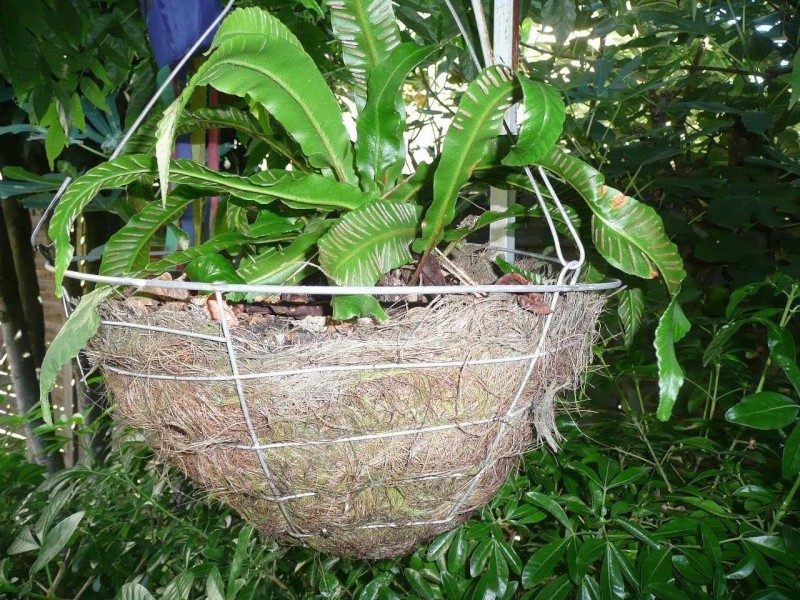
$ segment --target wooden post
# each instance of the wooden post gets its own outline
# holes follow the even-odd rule
[[[495,0],[494,5],[493,34],[494,58],[496,64],[502,64],[510,67],[516,71],[518,67],[519,49],[520,0]],[[507,231],[507,227],[513,223],[514,219],[504,219],[490,224],[490,245],[510,249],[515,249],[515,236],[513,231]],[[513,191],[490,188],[490,210],[497,212],[505,211],[515,203],[517,194]],[[517,133],[517,107],[513,106],[508,111],[506,118],[507,129],[512,133]],[[505,258],[510,261],[515,257],[509,252]]]

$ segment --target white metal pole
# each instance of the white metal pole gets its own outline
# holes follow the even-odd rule
[[[494,58],[495,63],[508,66],[515,70],[518,66],[519,30],[519,0],[494,0],[493,36]],[[515,236],[513,231],[507,231],[508,226],[514,223],[514,219],[509,218],[494,222],[490,226],[490,245],[511,250],[515,249]],[[503,212],[511,207],[516,201],[516,195],[514,191],[490,188],[490,211]],[[506,117],[506,122],[508,129],[512,134],[517,132],[517,106],[513,105],[508,111]],[[506,260],[513,261],[513,254],[509,252],[506,256]]]

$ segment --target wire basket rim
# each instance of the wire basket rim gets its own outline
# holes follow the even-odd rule
[[[119,286],[130,286],[140,288],[156,288],[206,292],[263,294],[287,294],[325,296],[354,295],[424,295],[516,293],[554,293],[595,292],[616,289],[623,285],[619,279],[611,278],[599,283],[510,285],[492,285],[400,286],[269,285],[211,283],[126,277],[106,276],[67,270],[64,274],[65,278]],[[46,269],[53,272],[53,267],[47,263]]]

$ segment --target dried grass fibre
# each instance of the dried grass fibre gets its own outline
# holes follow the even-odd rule
[[[389,322],[323,332],[308,332],[300,322],[276,318],[271,323],[231,328],[239,370],[242,375],[340,365],[457,361],[459,366],[323,371],[242,380],[242,389],[264,464],[253,446],[234,381],[155,380],[152,376],[231,376],[231,366],[225,344],[156,331],[104,325],[88,349],[91,361],[105,371],[116,407],[115,416],[124,424],[144,431],[160,458],[177,466],[214,497],[229,504],[259,530],[285,543],[302,544],[339,555],[373,559],[402,555],[438,533],[455,527],[494,495],[525,450],[538,440],[556,444],[554,409],[558,392],[577,386],[586,367],[604,299],[597,294],[573,293],[561,295],[543,350],[514,409],[510,411],[531,360],[465,366],[467,361],[518,357],[535,353],[546,317],[521,310],[513,294],[453,295],[436,299],[428,308],[392,309]],[[154,311],[115,300],[106,306],[103,318],[217,336],[221,328],[196,307],[168,305]],[[494,280],[488,266],[474,263],[469,270],[483,284]]]

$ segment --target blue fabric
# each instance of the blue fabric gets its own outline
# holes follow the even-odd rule
[[[140,8],[145,18],[151,46],[159,67],[173,64],[179,61],[219,14],[222,10],[220,0],[144,0],[140,0]],[[208,49],[214,34],[210,33],[200,50]]]

